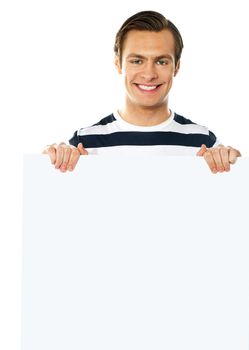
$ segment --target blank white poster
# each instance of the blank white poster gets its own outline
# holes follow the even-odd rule
[[[141,350],[187,350],[248,350],[249,314],[249,260],[248,256],[249,240],[248,195],[249,158],[242,158],[232,168],[231,172],[212,175],[203,159],[192,157],[109,157],[94,156],[82,157],[73,173],[60,173],[51,166],[47,156],[27,155],[24,159],[24,227],[22,319],[22,350]]]

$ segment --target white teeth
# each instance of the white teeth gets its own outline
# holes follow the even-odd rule
[[[152,86],[138,85],[140,89],[150,91],[151,90],[155,90],[157,87],[157,85]]]

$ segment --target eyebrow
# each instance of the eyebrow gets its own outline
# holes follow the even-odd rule
[[[133,57],[142,59],[146,59],[148,58],[144,56],[139,54],[133,53],[132,53],[128,55],[126,59],[132,58]],[[168,55],[169,54],[165,54],[163,55],[152,57],[157,60],[164,58],[166,58],[172,60],[172,56]]]

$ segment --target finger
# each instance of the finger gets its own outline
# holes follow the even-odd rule
[[[212,152],[209,150],[205,152],[204,157],[204,158],[210,169],[213,173],[217,173],[216,163],[215,162],[213,158]]]
[[[83,147],[82,143],[79,143],[77,147],[80,152],[80,155],[88,155],[88,151]]]
[[[229,162],[230,164],[234,164],[237,160],[238,157],[241,157],[241,155],[240,151],[237,150],[229,146],[228,149],[229,147]]]
[[[197,154],[197,156],[203,156],[204,154],[207,150],[207,148],[205,144],[202,144],[200,149]]]
[[[59,144],[56,149],[56,159],[55,164],[54,164],[56,169],[59,169],[62,164],[64,155],[64,146],[63,144]]]
[[[225,147],[221,147],[223,148],[220,148],[220,152],[221,160],[223,164],[223,166],[225,170],[225,171],[229,171],[230,170],[229,155],[229,149]]]
[[[221,157],[221,152],[220,154],[221,148],[214,148],[210,150],[212,152],[213,158],[215,162],[217,171],[222,172],[225,170]]]
[[[42,153],[44,154],[48,154],[50,158],[51,164],[54,164],[56,160],[56,150],[54,146],[52,145],[47,146],[45,149],[44,149]]]
[[[80,153],[78,149],[77,148],[73,148],[75,149],[72,149],[70,158],[68,164],[67,168],[69,171],[73,171],[77,163],[80,156]]]
[[[63,154],[63,158],[62,163],[60,167],[60,169],[63,173],[64,172],[67,170],[68,163],[71,155],[71,150],[70,146],[63,146],[64,151]]]

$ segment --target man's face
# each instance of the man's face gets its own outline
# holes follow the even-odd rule
[[[173,79],[179,68],[179,64],[175,65],[175,47],[174,38],[171,32],[167,30],[157,32],[130,30],[124,42],[122,58],[122,69],[120,66],[118,58],[116,56],[116,65],[119,73],[123,74],[128,102],[134,105],[142,107],[156,107],[160,106],[166,102],[172,85]]]

